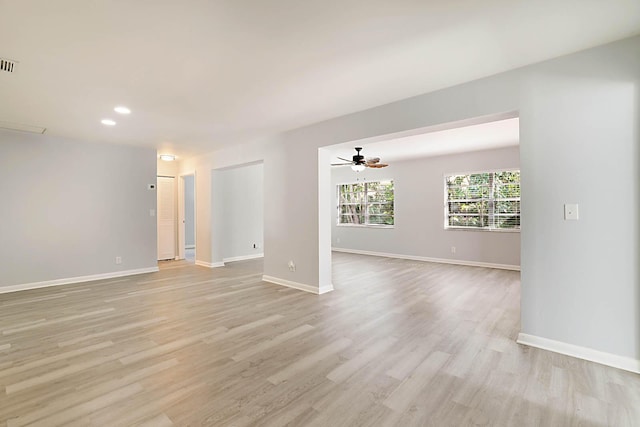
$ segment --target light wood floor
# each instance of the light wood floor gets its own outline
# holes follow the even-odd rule
[[[163,263],[160,273],[0,295],[0,426],[129,426],[259,425],[270,426],[425,426],[476,425],[507,426],[640,425],[640,376],[588,362],[515,344],[519,326],[519,273],[507,271],[416,262],[334,253],[334,292],[319,296],[261,282],[261,261],[238,262],[213,270],[182,262]]]

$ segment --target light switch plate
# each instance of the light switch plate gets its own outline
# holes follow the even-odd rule
[[[565,204],[564,207],[564,219],[567,220],[577,220],[579,219],[578,210],[578,204]]]

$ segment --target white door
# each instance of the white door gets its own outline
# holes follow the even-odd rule
[[[173,177],[157,177],[157,224],[158,246],[158,260],[175,259],[175,247],[176,230],[175,199],[174,192],[175,186]]]

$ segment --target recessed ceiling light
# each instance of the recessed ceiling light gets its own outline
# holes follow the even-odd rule
[[[109,119],[103,119],[102,118],[101,123],[108,126],[113,126],[117,123],[113,120]]]
[[[120,114],[130,114],[131,112],[132,111],[128,108],[124,106],[118,106],[114,108],[114,111]]]
[[[175,156],[173,155],[163,154],[159,156],[161,160],[166,161],[173,161],[175,160]]]

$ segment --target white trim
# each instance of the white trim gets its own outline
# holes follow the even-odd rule
[[[324,286],[319,288],[311,285],[304,284],[267,275],[263,275],[262,280],[266,282],[288,287],[304,291],[316,294],[323,294],[334,290],[333,285],[331,284]]]
[[[240,256],[226,258],[222,258],[224,263],[228,262],[231,262],[247,260],[259,258],[263,258],[264,254],[262,253],[258,253],[260,254],[255,254]]]
[[[525,345],[593,362],[612,367],[636,373],[640,373],[640,359],[636,359],[604,352],[563,342],[523,333],[519,333],[517,341],[518,344]]]
[[[145,268],[107,273],[58,279],[48,281],[36,282],[10,286],[0,287],[0,293],[7,293],[25,290],[34,289],[57,286],[77,283],[108,279],[154,272],[158,272],[160,268],[156,267]]]
[[[224,262],[220,262],[210,263],[205,261],[197,260],[196,259],[195,263],[197,266],[201,266],[209,268],[213,268],[224,267]]]
[[[444,231],[463,231],[468,232],[466,231],[477,232],[482,232],[513,233],[521,233],[521,228],[515,229],[501,229],[495,228],[491,229],[487,228],[465,227],[459,226],[448,226],[446,223],[446,217],[445,222]]]
[[[343,223],[337,223],[336,226],[339,227],[345,227],[362,228],[383,229],[394,229],[396,225],[376,224],[363,224]]]
[[[520,266],[516,265],[502,264],[454,259],[445,259],[408,255],[377,252],[342,248],[332,248],[332,251],[358,254],[391,258],[430,262],[480,267],[519,271],[520,271]]]
[[[184,175],[178,175],[177,190],[177,234],[176,232],[177,240],[177,247],[178,249],[176,259],[177,260],[185,259],[185,210],[185,179]]]
[[[332,283],[329,284],[324,286],[319,287],[318,293],[319,295],[324,294],[330,292],[334,290]]]
[[[194,204],[194,241],[195,239],[196,230],[195,215],[196,211],[195,207],[196,189],[196,180],[195,171],[191,171],[186,173],[179,173],[178,192],[178,199],[177,203],[178,211],[178,257],[175,259],[185,259],[185,249],[195,249],[195,244],[191,245],[186,245],[185,242],[186,233],[185,228],[185,193],[186,177],[193,176]]]

